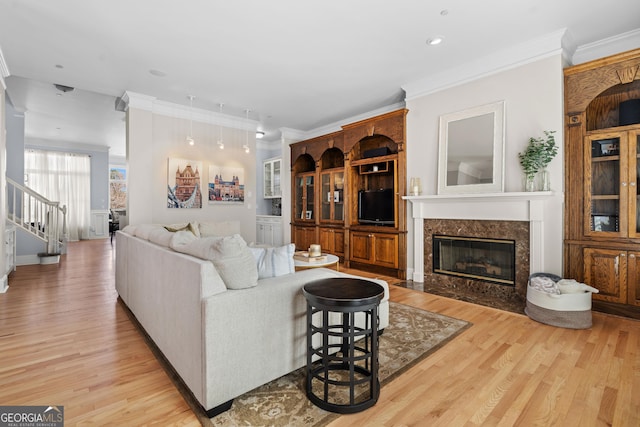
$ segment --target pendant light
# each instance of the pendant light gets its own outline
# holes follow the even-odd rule
[[[224,144],[222,134],[222,125],[220,125],[219,128],[219,135],[218,139],[217,144],[220,150],[223,150],[224,148]],[[221,103],[219,104],[220,108],[220,115],[222,116],[222,112],[223,104]],[[221,117],[220,117],[221,120],[223,118]]]
[[[246,126],[245,143],[242,147],[247,154],[250,153],[250,148],[248,143],[249,133],[248,124],[249,126],[249,109],[247,109],[246,111],[245,109],[246,115]]]
[[[193,100],[196,96],[190,95],[188,97],[190,101],[190,132],[186,139],[187,143],[191,146],[195,146],[195,142],[193,138],[193,128],[192,123],[193,125],[193,118],[192,120],[193,114]]]

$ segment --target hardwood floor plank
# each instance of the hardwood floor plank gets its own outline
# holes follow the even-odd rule
[[[342,416],[331,423],[332,427],[359,425],[376,426],[512,426],[517,425],[590,426],[609,425],[626,427],[640,424],[640,321],[593,312],[593,328],[582,330],[557,328],[535,322],[526,316],[433,295],[393,285],[398,279],[342,268],[342,271],[386,279],[390,284],[390,296],[393,301],[472,322],[472,326],[443,347],[382,388],[378,404],[362,413]],[[0,405],[64,405],[67,425],[200,425],[199,421],[153,354],[117,299],[114,284],[115,249],[107,240],[72,242],[60,265],[22,266],[11,275],[8,292],[0,296]]]

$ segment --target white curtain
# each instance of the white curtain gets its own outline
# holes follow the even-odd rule
[[[90,220],[90,175],[91,169],[89,156],[80,154],[43,151],[30,149],[25,151],[25,185],[52,201],[59,201],[61,206],[66,205],[67,209],[67,222],[69,241],[76,241],[88,237]]]

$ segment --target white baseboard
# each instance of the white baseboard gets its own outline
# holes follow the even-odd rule
[[[5,293],[8,289],[9,288],[8,283],[8,276],[5,274],[0,280],[0,293]]]
[[[40,264],[40,258],[36,255],[38,254],[34,254],[32,255],[26,255],[16,256],[16,264],[17,266],[26,265],[31,265]]]

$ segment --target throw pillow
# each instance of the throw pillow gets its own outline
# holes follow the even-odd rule
[[[213,263],[228,289],[242,289],[257,286],[258,274],[254,258],[246,243],[238,233],[232,236],[216,237],[209,237],[198,239],[183,245],[177,245],[173,249],[180,252],[204,259],[210,260]]]
[[[158,227],[150,232],[148,237],[148,241],[157,245],[165,247],[169,247],[170,243],[172,239],[173,233],[171,233],[162,227]]]
[[[189,231],[193,233],[196,237],[200,237],[199,227],[197,222],[191,222],[187,223],[166,225],[164,227],[167,231],[172,232],[185,231]]]
[[[168,246],[172,249],[177,251],[182,252],[179,248],[192,242],[198,239],[192,232],[184,230],[185,231],[178,231],[171,234],[171,239]]]
[[[257,264],[258,275],[259,279],[274,277],[290,274],[295,272],[295,266],[293,256],[295,249],[295,244],[290,244],[280,247],[249,247]]]

